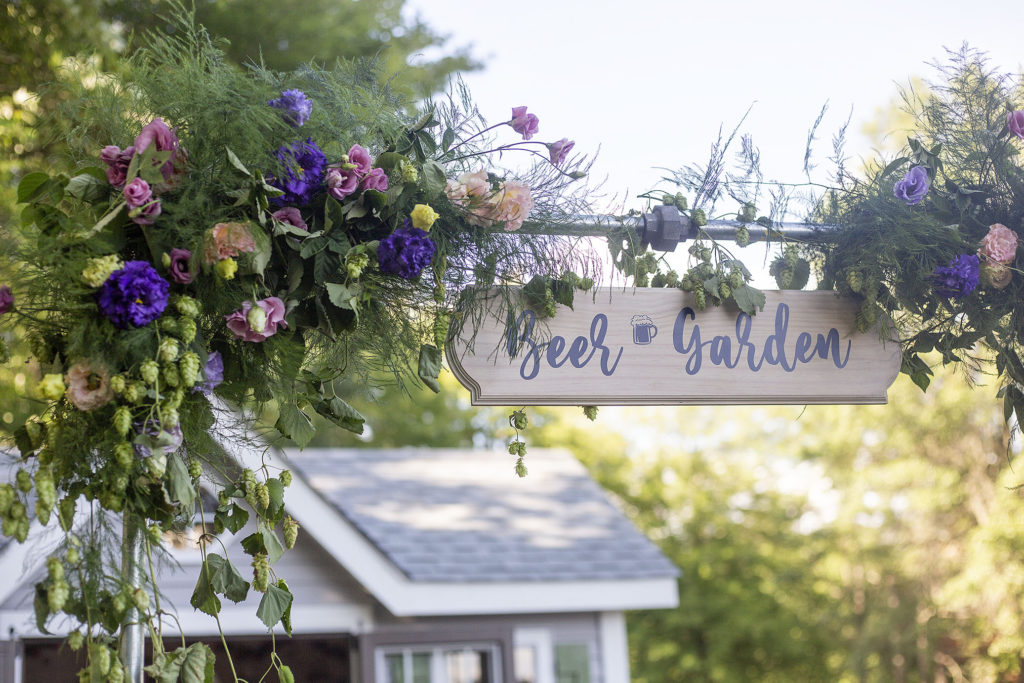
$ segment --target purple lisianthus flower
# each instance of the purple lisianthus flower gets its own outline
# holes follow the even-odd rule
[[[136,224],[143,225],[152,225],[156,217],[160,215],[162,211],[162,206],[159,199],[153,198],[143,206],[129,210],[129,216]]]
[[[127,261],[123,268],[113,272],[96,295],[98,307],[103,314],[119,329],[144,326],[160,317],[167,305],[169,285],[150,264],[144,261]]]
[[[289,145],[282,146],[277,153],[277,158],[285,168],[283,177],[270,180],[270,184],[282,190],[284,194],[271,200],[278,206],[289,205],[306,206],[323,183],[327,161],[323,151],[308,137],[305,141],[297,141]]]
[[[977,288],[979,282],[980,258],[975,254],[957,256],[945,267],[937,267],[933,273],[932,278],[933,287],[938,295],[959,299],[964,298]]]
[[[10,286],[4,285],[0,287],[0,315],[8,313],[11,309],[13,307],[14,299]]]
[[[364,176],[369,173],[372,165],[372,160],[368,151],[358,144],[354,144],[347,153],[348,163],[355,165],[355,170],[359,177]]]
[[[189,284],[194,280],[194,275],[190,270],[190,261],[192,257],[192,253],[188,250],[179,248],[172,248],[170,254],[170,264],[168,268],[171,278],[175,283],[185,285]]]
[[[100,154],[100,158],[107,166],[106,173],[108,181],[114,188],[122,188],[125,183],[128,169],[135,151],[134,145],[122,150],[116,146],[111,145],[103,148]]]
[[[1020,138],[1024,139],[1024,110],[1017,110],[1008,114],[1007,119],[1007,123],[1010,133]]]
[[[294,207],[284,207],[273,213],[272,216],[277,221],[288,224],[308,232],[309,228],[302,218],[300,211]]]
[[[148,419],[144,421],[136,421],[133,425],[135,436],[133,443],[135,454],[141,458],[147,458],[153,455],[153,449],[162,449],[165,455],[169,455],[178,450],[183,440],[183,435],[179,424],[167,429],[158,419]]]
[[[152,197],[152,191],[148,183],[141,178],[136,177],[123,188],[122,193],[129,208],[134,209],[142,207],[149,203]]]
[[[922,200],[929,190],[929,184],[927,170],[924,166],[913,166],[906,174],[903,180],[897,181],[894,185],[894,193],[896,197],[902,200],[908,205],[913,205],[918,204]]]
[[[533,114],[527,114],[527,106],[512,107],[512,119],[509,124],[515,132],[521,134],[524,140],[529,140],[539,131],[539,120],[537,116]]]
[[[255,303],[256,307],[262,312],[258,317],[261,325],[254,327],[253,319],[257,317],[251,314],[254,305],[251,301],[244,301],[241,309],[225,317],[227,327],[242,341],[253,342],[261,342],[277,333],[278,326],[287,327],[285,320],[286,307],[283,301],[277,297],[268,297]]]
[[[179,147],[179,140],[176,134],[159,118],[155,118],[152,122],[146,125],[135,139],[133,146],[135,152],[140,154],[146,150],[150,144],[155,144],[157,151],[171,151],[171,157],[162,165],[160,170],[166,182],[171,183],[175,176],[184,170],[184,150]]]
[[[282,90],[281,97],[268,101],[269,106],[281,110],[283,118],[292,125],[298,127],[303,125],[311,115],[313,104],[301,90],[296,89]]]
[[[380,168],[372,168],[362,181],[362,185],[365,190],[376,190],[384,192],[388,189],[388,176],[384,170]]]
[[[405,224],[390,235],[380,241],[378,249],[378,262],[381,271],[408,279],[416,278],[432,261],[437,249],[424,230],[411,227],[411,222],[407,219]]]
[[[564,162],[575,143],[563,137],[562,139],[554,143],[550,143],[546,145],[548,149],[551,163],[557,166]]]
[[[213,351],[208,354],[206,362],[203,369],[203,381],[195,385],[193,390],[208,395],[223,381],[223,374],[224,368],[223,359],[219,351]]]
[[[326,182],[328,189],[328,193],[337,200],[341,200],[352,194],[358,189],[360,178],[354,169],[347,169],[331,168],[327,171],[326,178]]]

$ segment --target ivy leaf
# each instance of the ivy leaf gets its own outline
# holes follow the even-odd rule
[[[247,177],[251,177],[252,174],[249,171],[230,148],[225,148],[226,154],[230,165]]]
[[[441,350],[430,344],[425,344],[420,347],[418,370],[418,376],[423,383],[436,393],[440,393],[440,386],[438,380],[442,362],[442,354]]]
[[[214,591],[222,595],[233,602],[238,603],[245,600],[249,589],[249,584],[239,573],[230,561],[213,552],[207,555],[207,563],[211,572],[210,583]]]
[[[170,500],[179,502],[184,510],[190,513],[194,507],[196,496],[195,489],[187,467],[178,453],[173,453],[168,457],[166,479],[167,492]]]
[[[424,190],[429,197],[438,194],[444,190],[447,180],[443,169],[440,164],[434,161],[427,161],[423,164],[421,177]]]
[[[224,526],[224,528],[232,533],[236,533],[245,526],[249,518],[249,514],[246,510],[232,502],[225,510],[218,509],[215,513],[215,521]]]
[[[763,310],[766,302],[765,294],[760,290],[745,284],[732,291],[733,298],[740,310],[752,316],[759,310]]]
[[[215,592],[210,579],[212,572],[207,561],[202,566],[196,586],[190,599],[190,603],[193,607],[210,616],[216,616],[221,610],[221,603]],[[207,558],[215,556],[211,555]]]
[[[280,582],[270,585],[263,597],[257,610],[257,615],[268,629],[273,628],[290,610],[293,597],[287,586],[281,587]]]
[[[274,427],[282,434],[291,439],[301,448],[309,443],[316,431],[308,415],[297,407],[293,401],[283,400],[279,403],[279,417]]]
[[[18,185],[17,192],[17,199],[18,203],[28,203],[33,201],[39,197],[45,191],[50,178],[48,174],[40,172],[34,172],[26,175],[22,178]]]

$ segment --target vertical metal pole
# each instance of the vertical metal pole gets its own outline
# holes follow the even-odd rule
[[[145,633],[139,610],[133,606],[128,610],[127,623],[123,628],[120,649],[120,656],[126,667],[127,679],[128,683],[143,683]],[[125,578],[133,587],[140,587],[142,583],[142,570],[144,559],[144,540],[141,520],[125,511],[123,525],[122,552],[122,571]]]

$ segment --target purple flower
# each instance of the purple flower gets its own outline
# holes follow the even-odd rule
[[[116,146],[111,145],[103,148],[100,155],[101,160],[108,165],[106,172],[109,183],[116,188],[121,188],[125,183],[128,168],[135,151],[134,145],[122,150]]]
[[[136,224],[143,225],[150,225],[154,222],[155,218],[161,214],[162,206],[159,199],[153,198],[148,203],[141,207],[129,210],[129,216]]]
[[[9,286],[5,285],[0,286],[0,316],[10,311],[13,306],[14,300],[12,292]]]
[[[339,201],[352,194],[358,189],[360,179],[354,169],[347,169],[331,168],[327,170],[326,181],[329,194]]]
[[[119,329],[144,326],[160,317],[167,305],[169,283],[161,277],[151,265],[144,261],[127,261],[123,268],[113,272],[96,295],[98,308]]]
[[[272,216],[277,221],[288,224],[308,232],[309,228],[302,218],[300,211],[294,207],[284,207],[273,213]]]
[[[170,264],[168,268],[171,278],[175,283],[185,285],[189,284],[194,280],[194,275],[190,270],[190,261],[192,257],[192,253],[188,250],[179,248],[172,248],[170,254]]]
[[[133,209],[143,207],[148,203],[152,197],[152,191],[148,183],[141,178],[136,177],[124,187],[122,193],[129,208]]]
[[[203,369],[203,381],[194,387],[194,391],[198,391],[206,395],[210,395],[215,388],[223,381],[223,376],[224,366],[221,354],[217,351],[213,351],[208,354],[206,362]]]
[[[354,144],[347,153],[348,163],[354,164],[356,173],[361,177],[369,173],[372,165],[372,160],[367,150],[358,144]]]
[[[932,276],[932,283],[936,293],[942,296],[960,299],[971,293],[978,285],[979,280],[980,258],[975,254],[957,256],[945,267],[937,267]]]
[[[549,151],[550,159],[551,163],[557,166],[563,163],[574,146],[574,141],[570,141],[566,138],[562,138],[561,140],[554,143],[550,143],[546,145]]]
[[[524,140],[530,140],[534,134],[538,132],[539,128],[539,120],[537,116],[533,114],[527,114],[527,106],[512,107],[512,119],[509,124],[515,132],[521,134]]]
[[[1019,138],[1024,139],[1024,110],[1017,110],[1008,114],[1007,119],[1007,124],[1010,132]]]
[[[155,118],[152,122],[146,125],[135,139],[134,144],[134,152],[140,154],[146,150],[150,144],[155,144],[157,151],[172,151],[171,158],[161,166],[161,172],[165,180],[170,183],[173,177],[181,171],[184,161],[184,152],[179,146],[179,140],[175,133],[159,118]]]
[[[133,425],[135,436],[133,443],[134,451],[139,458],[147,458],[152,455],[154,449],[162,449],[165,455],[169,455],[178,450],[182,443],[183,437],[180,425],[175,425],[169,429],[164,427],[158,419],[152,418],[145,421],[136,421]]]
[[[261,342],[277,333],[277,326],[288,327],[284,319],[286,308],[284,303],[279,297],[268,297],[262,300],[257,301],[255,305],[259,310],[251,312],[254,306],[252,302],[244,301],[241,309],[225,317],[227,326],[235,335],[243,341],[252,342]],[[260,324],[254,327],[254,319],[258,319]],[[258,317],[252,313],[259,313]]]
[[[904,179],[894,184],[894,193],[896,197],[902,200],[908,205],[914,205],[918,203],[922,200],[929,190],[929,185],[927,173],[927,169],[923,166],[914,166],[906,174]]]
[[[377,190],[383,192],[388,189],[388,177],[385,171],[380,168],[372,168],[362,181],[362,185],[365,190]]]
[[[408,279],[416,278],[432,261],[437,249],[424,230],[412,227],[408,219],[403,226],[379,242],[378,263],[382,272],[396,275]]]
[[[324,179],[326,160],[325,153],[308,137],[305,142],[297,141],[290,145],[282,146],[277,153],[277,158],[285,168],[283,178],[271,179],[270,184],[282,190],[284,194],[271,200],[278,206],[294,204],[300,206],[308,204],[314,194],[320,187]]]
[[[308,119],[312,111],[313,104],[301,90],[295,89],[283,90],[280,98],[268,101],[269,106],[281,110],[283,119],[295,127],[302,126]]]

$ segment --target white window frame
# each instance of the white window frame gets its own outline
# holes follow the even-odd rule
[[[523,647],[531,647],[535,654],[535,665],[536,683],[555,683],[555,672],[553,642],[550,628],[534,627],[518,628],[514,629],[514,648]]]
[[[413,683],[412,658],[414,654],[429,653],[431,657],[430,664],[430,683],[450,683],[447,674],[444,655],[451,652],[460,652],[486,650],[490,653],[490,671],[492,683],[503,683],[501,660],[502,652],[499,644],[491,642],[449,642],[445,643],[428,643],[409,645],[384,645],[376,647],[374,651],[374,659],[375,683],[391,683],[387,677],[386,656],[399,654],[403,656],[404,683]]]

